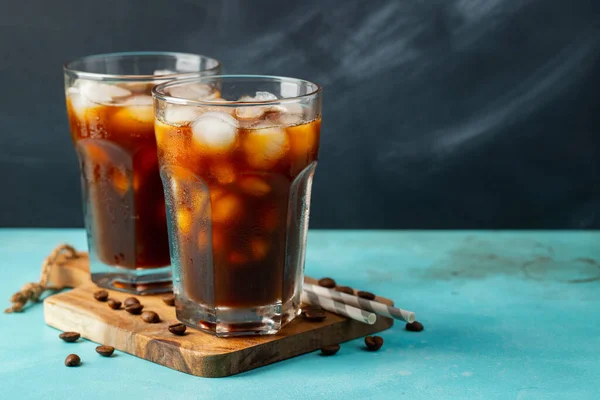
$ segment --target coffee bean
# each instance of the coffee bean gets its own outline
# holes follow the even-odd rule
[[[331,278],[326,277],[319,280],[318,283],[320,286],[328,288],[334,288],[336,285],[336,281]]]
[[[80,337],[80,333],[76,332],[64,332],[59,335],[59,338],[66,342],[72,343],[73,342],[77,341]]]
[[[367,349],[371,351],[375,351],[379,350],[382,346],[384,341],[380,336],[368,336],[364,339]]]
[[[172,333],[179,336],[185,335],[184,334],[186,330],[186,326],[184,324],[180,323],[174,323],[176,324],[169,325],[168,330]]]
[[[130,297],[126,299],[125,298],[124,305],[126,307],[136,304],[140,304],[139,300],[137,298],[133,297]]]
[[[336,354],[340,349],[340,345],[336,344],[328,346],[326,346],[320,349],[322,354],[325,356],[330,356]]]
[[[368,300],[374,300],[376,296],[372,293],[365,291],[358,291],[357,294],[357,296]]]
[[[144,307],[143,305],[135,303],[125,307],[125,309],[128,313],[132,314],[137,315],[141,314]]]
[[[316,310],[323,310],[323,308],[319,306],[315,305],[306,305],[302,307],[302,312],[303,314],[309,311]]]
[[[310,309],[303,311],[303,316],[307,321],[314,322],[319,322],[323,321],[326,317],[326,315],[325,311],[321,309],[316,308],[314,309]]]
[[[113,299],[109,299],[108,302],[108,306],[112,309],[116,310],[120,309],[122,303],[119,301]]]
[[[67,367],[76,367],[80,365],[81,364],[81,360],[79,356],[75,354],[71,354],[66,357],[65,362],[64,362]]]
[[[414,321],[414,322],[406,324],[406,330],[414,332],[419,332],[423,330],[424,329],[423,325],[419,322],[418,321]]]
[[[339,286],[334,289],[337,291],[351,295],[354,295],[354,292],[352,288],[347,286]]]
[[[106,290],[101,290],[94,292],[93,297],[98,301],[104,302],[107,301],[109,294]]]
[[[148,323],[156,323],[160,322],[160,320],[159,316],[156,312],[150,311],[144,311],[141,316],[142,320]]]
[[[175,302],[175,299],[173,294],[169,294],[162,297],[163,302],[167,305],[170,306],[174,306]]]
[[[111,346],[102,345],[96,347],[96,352],[101,355],[105,357],[110,357],[113,353],[115,349]]]

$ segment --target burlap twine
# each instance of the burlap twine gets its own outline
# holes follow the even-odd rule
[[[21,288],[22,289],[11,296],[10,301],[13,305],[5,310],[5,313],[22,312],[29,301],[35,303],[39,301],[42,294],[47,290],[59,290],[63,287],[53,287],[48,285],[48,281],[52,267],[54,266],[59,256],[65,253],[68,258],[78,258],[77,252],[71,245],[63,244],[55,248],[44,261],[41,268],[41,275],[38,283],[32,282],[26,284]]]

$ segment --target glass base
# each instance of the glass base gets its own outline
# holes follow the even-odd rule
[[[110,266],[103,266],[103,272],[92,272],[91,276],[94,283],[99,286],[105,288],[138,295],[146,295],[170,292],[172,291],[171,266],[148,269],[127,269]]]
[[[298,316],[301,311],[298,307],[294,307],[291,301],[282,306],[281,302],[269,305],[247,308],[210,307],[194,303],[188,300],[183,302],[178,301],[176,314],[179,321],[193,328],[221,337],[231,337],[255,335],[270,335],[279,332],[281,328]]]

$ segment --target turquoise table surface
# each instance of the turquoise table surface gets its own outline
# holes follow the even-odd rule
[[[335,357],[323,357],[315,352],[227,378],[211,379],[190,376],[120,352],[113,359],[102,358],[94,352],[95,344],[87,341],[71,344],[60,341],[56,330],[44,325],[42,305],[35,305],[22,314],[0,314],[0,399],[121,399],[213,398],[220,399],[338,399],[454,399],[469,398],[492,399],[600,399],[600,232],[518,232],[310,231],[305,272],[313,277],[332,276],[342,284],[365,289],[393,299],[398,306],[414,311],[426,329],[420,333],[406,332],[401,322],[382,334],[386,343],[378,353],[365,352],[362,339],[343,344]],[[84,230],[26,230],[0,229],[0,298],[7,307],[10,295],[24,283],[38,280],[41,260],[59,243],[68,242],[83,250],[86,246]],[[82,357],[83,365],[78,368],[63,367],[64,358],[73,351]]]

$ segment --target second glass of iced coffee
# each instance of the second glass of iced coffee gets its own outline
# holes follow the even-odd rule
[[[232,336],[275,333],[299,314],[312,180],[318,157],[321,119],[321,89],[319,85],[299,79],[262,76],[213,76],[158,85],[154,88],[158,158],[166,199],[177,318],[188,325],[221,336]],[[208,93],[203,99],[198,99],[195,93]]]
[[[156,52],[133,52],[90,56],[68,63],[65,67],[65,87],[71,134],[79,158],[83,193],[84,217],[88,240],[92,280],[99,286],[139,294],[148,294],[171,290],[170,261],[165,207],[162,184],[159,176],[151,90],[154,85],[165,81],[220,73],[220,63],[215,59],[193,54]],[[203,93],[196,93],[196,97],[202,97]]]

